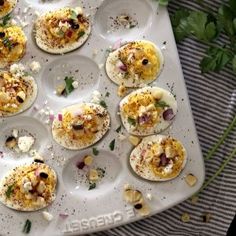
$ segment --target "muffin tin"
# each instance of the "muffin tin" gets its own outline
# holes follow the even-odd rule
[[[166,8],[158,7],[157,1],[147,0],[94,0],[63,0],[41,1],[20,0],[12,15],[17,19],[16,15],[30,24],[23,29],[28,38],[27,51],[21,63],[28,64],[32,61],[39,61],[42,67],[40,73],[35,75],[39,89],[37,98],[33,106],[22,114],[8,118],[0,119],[0,146],[1,150],[0,169],[0,177],[4,176],[7,171],[18,165],[32,162],[32,158],[28,154],[20,155],[5,148],[4,143],[6,138],[15,127],[21,134],[30,133],[37,139],[33,147],[45,158],[46,163],[56,170],[58,177],[57,196],[55,202],[46,209],[55,217],[51,222],[47,222],[42,216],[42,210],[30,213],[16,212],[0,204],[1,235],[21,235],[24,222],[29,218],[32,222],[31,235],[75,235],[104,230],[141,219],[132,206],[124,202],[123,195],[124,184],[129,184],[135,188],[141,190],[145,198],[147,194],[152,195],[152,200],[146,199],[151,209],[150,215],[156,214],[181,202],[188,198],[199,189],[204,180],[204,164],[197,137],[188,97],[169,18]],[[116,129],[122,124],[117,113],[120,99],[117,94],[117,86],[108,79],[104,67],[108,49],[118,41],[125,42],[139,39],[150,40],[161,48],[165,59],[164,68],[157,80],[152,84],[171,91],[176,97],[178,104],[178,114],[172,126],[161,134],[169,134],[180,140],[186,148],[188,155],[188,160],[185,168],[177,178],[170,181],[159,183],[147,181],[138,177],[130,168],[128,158],[133,146],[126,140],[119,140]],[[56,114],[64,107],[72,104],[91,101],[94,90],[100,91],[108,107],[112,123],[109,132],[101,141],[94,145],[99,151],[98,155],[94,157],[94,166],[104,168],[106,172],[105,176],[95,189],[88,191],[88,187],[85,182],[85,174],[77,172],[76,163],[86,155],[93,155],[92,147],[79,151],[70,151],[61,147],[53,141],[50,129],[51,123],[43,111],[52,111]],[[92,33],[86,43],[79,49],[65,55],[50,55],[40,50],[36,45],[32,35],[33,23],[37,16],[37,12],[41,13],[66,6],[78,6],[82,6],[92,23]],[[60,79],[70,75],[79,79],[79,87],[68,97],[59,97],[53,92]],[[118,25],[114,23],[114,18],[122,14],[129,14],[137,26],[129,29]],[[184,176],[189,173],[194,174],[198,180],[194,187],[189,187],[184,180]],[[111,151],[108,144],[116,138],[115,150]],[[64,218],[60,217],[60,213],[68,215]],[[123,127],[121,132],[128,137]],[[109,97],[104,96],[109,91]]]

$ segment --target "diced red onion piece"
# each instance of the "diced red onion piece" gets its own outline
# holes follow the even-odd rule
[[[54,116],[55,115],[51,114],[49,116],[50,121],[53,121],[54,120]]]
[[[165,166],[169,163],[169,159],[166,157],[165,153],[162,153],[160,157],[161,161],[161,166]]]
[[[173,119],[175,115],[174,114],[173,109],[170,108],[168,109],[165,111],[164,111],[163,115],[163,119],[167,121],[169,121]]]
[[[60,213],[59,215],[62,219],[66,219],[69,215],[66,213]]]
[[[58,120],[61,121],[62,121],[63,117],[62,114],[58,114]]]
[[[37,175],[37,178],[40,174],[39,169],[37,168],[34,173],[36,177]]]
[[[150,119],[151,118],[150,115],[145,114],[141,116],[138,118],[138,120],[139,124],[143,124],[147,123]]]

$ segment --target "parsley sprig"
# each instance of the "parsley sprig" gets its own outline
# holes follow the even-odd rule
[[[184,8],[177,10],[171,18],[172,23],[175,36],[177,42],[181,42],[183,40],[187,37],[189,37],[197,40],[208,46],[205,52],[205,55],[200,62],[200,66],[202,73],[212,72],[210,71],[218,72],[227,66],[231,66],[232,70],[236,73],[236,0],[229,0],[223,4],[219,7],[217,12],[213,12],[204,2],[204,0],[195,0],[203,9],[203,11],[195,11]],[[223,44],[219,39],[222,34],[226,35],[228,39],[228,43]]]

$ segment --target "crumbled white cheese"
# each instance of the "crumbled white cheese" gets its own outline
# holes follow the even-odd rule
[[[12,64],[10,67],[10,72],[16,76],[16,77],[20,77],[24,76],[25,72],[25,66],[23,64],[19,63],[20,64]]]
[[[27,193],[28,192],[33,189],[32,186],[31,182],[27,182],[25,183],[24,183],[23,187],[25,192]]]
[[[17,25],[17,21],[13,19],[11,19],[10,24],[11,25]]]
[[[173,161],[170,161],[168,165],[163,169],[165,170],[163,170],[165,174],[168,174],[172,172],[173,165]]]
[[[92,94],[92,98],[91,102],[94,103],[99,104],[102,98],[102,96],[100,92],[96,90],[95,91],[94,90]]]
[[[152,194],[151,193],[147,193],[146,196],[147,199],[151,201],[153,198]]]
[[[20,132],[16,129],[13,129],[12,134],[12,135],[14,138],[18,138],[18,133]]]
[[[161,48],[161,50],[166,50],[166,48],[167,50],[166,45],[163,45]]]
[[[102,69],[104,66],[104,64],[99,64],[99,69]]]
[[[58,27],[64,31],[68,30],[71,26],[68,22],[64,22],[60,21],[58,26],[60,26]]]
[[[46,187],[45,183],[42,181],[40,181],[37,187],[37,191],[40,195],[41,194],[45,191]]]
[[[80,86],[79,85],[78,81],[73,81],[72,85],[74,89],[76,89]]]
[[[52,221],[54,217],[53,216],[53,215],[46,211],[43,211],[42,214],[44,219],[48,221]]]
[[[32,72],[37,73],[40,71],[41,67],[40,63],[36,61],[32,61],[34,62],[31,62],[29,66]]]
[[[18,142],[18,146],[21,151],[21,152],[25,153],[29,151],[34,143],[35,141],[33,137],[31,136],[21,136],[23,137],[19,137]]]
[[[77,15],[79,15],[83,14],[83,9],[80,7],[76,7],[74,10]]]

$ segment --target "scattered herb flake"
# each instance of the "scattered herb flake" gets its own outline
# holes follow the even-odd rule
[[[14,191],[14,185],[16,184],[13,184],[9,186],[8,187],[5,193],[5,194],[7,198],[10,198],[11,195]]]
[[[22,232],[26,234],[30,234],[29,233],[31,229],[31,225],[32,225],[31,221],[27,219],[24,225],[23,230]]]
[[[110,92],[106,92],[105,97],[109,97],[110,96]]]
[[[11,41],[8,37],[4,37],[6,38],[3,38],[2,42],[6,48],[7,47],[10,51],[13,47],[13,45]]]
[[[85,32],[84,31],[80,31],[78,34],[78,36],[79,38],[85,35]]]
[[[9,14],[7,15],[4,17],[3,16],[2,23],[0,25],[2,27],[6,26],[11,19],[11,15]]]
[[[105,101],[103,100],[101,100],[99,104],[106,109],[107,107],[107,105]]]
[[[99,150],[98,152],[97,148],[94,147],[92,150],[93,153],[96,157],[99,153]]]
[[[128,123],[133,126],[136,126],[136,120],[130,117],[128,117]]]
[[[91,183],[90,181],[89,185],[89,189],[87,190],[91,190],[96,188],[96,183],[95,182]]]
[[[110,142],[109,147],[112,152],[113,151],[115,147],[115,139],[114,139]]]
[[[121,130],[121,124],[116,130],[116,131],[118,134]]]
[[[68,77],[66,76],[64,80],[66,85],[65,88],[64,92],[63,90],[63,95],[66,96],[68,96],[74,89],[73,85],[72,85],[74,81],[73,78],[74,77]]]
[[[155,106],[156,108],[161,107],[162,108],[169,107],[169,105],[164,101],[156,101]]]

